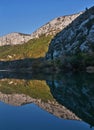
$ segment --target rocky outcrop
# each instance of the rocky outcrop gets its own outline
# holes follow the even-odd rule
[[[42,35],[47,35],[45,36],[50,35],[55,35],[63,29],[68,25],[81,14],[83,13],[81,12],[76,14],[66,16],[62,16],[54,19],[43,26],[41,27],[33,33],[31,35],[32,38],[38,38]]]
[[[54,35],[59,32],[63,29],[69,24],[82,13],[80,13],[76,14],[67,16],[64,16],[56,18],[45,25],[41,27],[37,30],[31,34],[14,33],[12,33],[2,37],[0,37],[0,46],[9,45],[13,45],[26,43],[27,42],[31,39],[38,38],[43,35],[47,36],[48,35]]]
[[[17,33],[12,33],[5,36],[1,37],[0,38],[0,46],[8,45],[12,45],[21,44],[25,43],[31,39],[31,35],[27,34]]]
[[[40,100],[42,99],[35,99],[28,96],[24,94],[4,94],[0,92],[0,101],[2,101],[11,105],[18,106],[24,105],[30,103],[34,103],[43,109],[56,116],[61,118],[70,119],[80,120],[76,115],[67,109],[63,106],[58,104],[59,103],[48,101],[49,102],[44,102]]]
[[[79,52],[90,53],[94,52],[94,7],[93,7],[89,9],[86,9],[86,11],[78,17],[68,26],[55,36],[53,40],[51,41],[48,52],[46,56],[46,59],[55,59],[61,57],[65,55],[71,55],[79,53]]]

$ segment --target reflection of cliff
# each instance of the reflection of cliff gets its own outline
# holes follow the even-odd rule
[[[57,115],[55,116],[67,119],[75,119],[79,120],[79,119],[75,114],[70,111],[65,107],[57,103],[53,98],[50,92],[50,90],[45,81],[43,80],[25,80],[9,79],[3,79],[1,80],[0,81],[0,101],[4,102],[11,105],[18,106],[19,106],[30,103],[34,103],[43,109],[54,115]]]
[[[51,90],[51,92],[54,97],[58,102],[66,107],[78,116],[78,117],[92,125],[94,125],[94,76],[93,74],[87,75],[88,74],[83,75],[85,74],[71,75],[71,74],[69,75],[63,75],[61,80],[55,80],[53,77],[53,80],[47,81],[47,83],[49,86]]]
[[[45,102],[40,99],[36,99],[31,97],[24,94],[4,94],[0,92],[0,101],[1,101],[14,106],[19,106],[24,105],[30,103],[34,103],[43,109],[56,116],[59,117],[67,119],[74,119],[79,120],[79,118],[73,113],[67,109],[63,106],[54,101],[51,101]]]
[[[0,92],[0,101],[1,101],[14,106],[21,106],[21,105],[34,102],[34,99],[29,97],[30,96],[27,96],[23,94],[4,94]]]

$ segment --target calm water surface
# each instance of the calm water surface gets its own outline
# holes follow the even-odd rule
[[[15,73],[4,72],[0,73],[0,126],[0,130],[80,130],[94,130],[94,126],[93,128],[94,122],[94,75],[92,74],[70,74],[54,75],[46,76],[42,75],[32,76],[33,75],[27,73],[23,74]]]

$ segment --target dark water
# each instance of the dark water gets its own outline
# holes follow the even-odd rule
[[[0,130],[80,130],[94,130],[94,79],[94,75],[92,74],[81,73],[79,74],[74,74],[68,73],[70,74],[48,75],[49,76],[41,75],[33,75],[33,76],[29,73],[19,73],[1,72],[0,75],[0,126]]]

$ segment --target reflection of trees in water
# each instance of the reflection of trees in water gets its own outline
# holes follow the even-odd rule
[[[79,117],[83,120],[87,122],[93,126],[94,124],[94,75],[92,74],[84,74],[80,73],[82,74],[70,74],[62,75],[60,79],[55,79],[51,81],[51,80],[46,82],[49,86],[51,90],[51,92],[53,96],[58,102],[66,107],[72,111]]]

